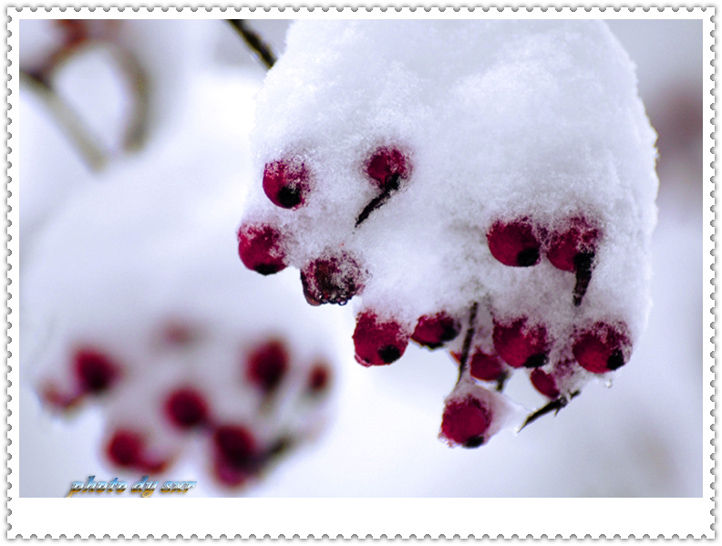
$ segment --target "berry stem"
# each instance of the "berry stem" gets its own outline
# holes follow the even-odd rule
[[[589,284],[591,280],[593,265],[595,255],[594,252],[579,252],[574,258],[576,281],[573,294],[573,302],[576,307],[580,306]]]
[[[519,430],[520,431],[530,424],[544,415],[553,412],[557,414],[562,408],[566,407],[571,400],[580,394],[580,391],[574,391],[568,396],[562,396],[548,403],[528,416],[524,423]]]
[[[227,21],[237,32],[242,37],[246,44],[256,55],[268,70],[272,68],[277,59],[269,45],[263,41],[259,34],[252,30],[247,25],[245,20],[235,19],[231,19]]]
[[[466,332],[459,361],[459,372],[457,382],[457,386],[461,379],[467,367],[473,336],[474,337],[476,317],[478,309],[478,302],[474,302],[471,307],[470,312],[468,328]]]
[[[355,225],[356,229],[369,217],[371,213],[385,204],[394,192],[398,190],[400,186],[400,174],[394,174],[388,178],[388,179],[382,193],[370,201],[358,216]]]

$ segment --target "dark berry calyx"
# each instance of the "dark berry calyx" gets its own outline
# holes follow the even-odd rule
[[[464,446],[469,448],[478,447],[484,443],[486,434],[492,421],[492,410],[485,405],[478,399],[470,396],[461,400],[454,400],[447,403],[442,420],[441,433],[451,444]]]
[[[535,265],[540,261],[543,231],[535,227],[528,217],[507,222],[499,220],[493,223],[487,233],[487,240],[492,256],[505,265],[516,267],[527,267]]]
[[[276,273],[286,268],[286,258],[282,243],[281,234],[269,224],[243,224],[238,231],[238,249],[240,258],[246,267],[263,275],[268,275]]]
[[[493,340],[495,349],[499,355],[506,363],[515,368],[525,367],[532,368],[542,366],[547,362],[549,349],[546,327],[542,324],[531,325],[525,317],[508,322],[494,322]]]
[[[364,284],[364,275],[355,259],[345,252],[337,256],[315,260],[306,265],[301,272],[301,279],[304,295],[308,303],[312,305],[319,305],[328,303],[344,305],[354,296],[362,292]]]
[[[84,348],[77,351],[74,356],[74,369],[77,381],[81,391],[85,393],[96,394],[100,394],[107,391],[112,387],[119,377],[119,366],[105,353],[94,349]]]
[[[359,315],[353,337],[357,362],[365,366],[387,365],[399,359],[405,352],[410,337],[401,324],[392,319],[381,319],[373,311],[366,311]]]
[[[445,312],[441,312],[431,316],[422,316],[418,321],[411,339],[421,345],[434,349],[440,347],[446,343],[455,339],[459,334],[461,330],[461,326],[460,322]]]
[[[576,360],[583,368],[593,373],[601,374],[618,369],[626,363],[631,355],[632,346],[626,326],[622,323],[610,324],[598,322],[591,328],[581,332],[576,338],[573,347],[573,353]]]
[[[285,344],[279,340],[271,340],[254,349],[248,357],[246,365],[246,377],[250,383],[257,387],[266,394],[270,394],[278,388],[289,369],[290,358]]]
[[[203,395],[194,389],[190,388],[181,388],[170,393],[167,398],[165,405],[165,413],[168,420],[175,426],[181,429],[190,429],[204,424],[208,421],[209,413],[208,405]]]
[[[293,158],[270,162],[265,165],[263,177],[263,189],[267,196],[275,205],[287,209],[296,209],[305,204],[307,195],[310,191],[309,172],[304,162],[298,158]]]

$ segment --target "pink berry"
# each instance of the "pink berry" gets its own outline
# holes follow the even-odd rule
[[[84,393],[100,394],[110,389],[119,377],[119,366],[106,354],[97,350],[88,348],[84,348],[77,351],[74,357],[75,373],[80,389]]]
[[[451,443],[469,448],[481,446],[485,441],[484,434],[488,431],[492,418],[491,409],[483,405],[479,399],[468,397],[462,400],[453,400],[447,404],[443,416],[441,428],[442,435]]]
[[[207,423],[209,412],[208,405],[203,396],[197,391],[191,388],[182,388],[173,392],[166,398],[165,409],[166,416],[171,423],[177,427],[183,429],[189,429]]]
[[[330,369],[328,365],[324,363],[317,363],[312,368],[308,377],[307,387],[310,394],[316,395],[324,392],[327,390],[330,383],[331,377]]]
[[[116,466],[132,468],[140,465],[143,461],[142,453],[143,451],[143,441],[140,435],[135,432],[126,429],[122,429],[115,432],[106,446],[106,453],[110,461]]]
[[[265,165],[263,177],[263,189],[267,196],[275,205],[287,209],[296,209],[305,204],[306,197],[310,189],[309,180],[309,172],[305,164],[298,158],[270,162]]]
[[[538,392],[551,399],[555,399],[560,396],[560,392],[557,386],[555,378],[551,374],[544,372],[541,368],[537,368],[531,371],[530,377],[531,383]]]
[[[228,486],[240,486],[258,470],[258,459],[255,440],[253,436],[245,427],[238,425],[222,425],[215,430],[212,437],[212,444],[214,456],[214,472],[221,483]]]
[[[250,383],[254,384],[266,394],[270,393],[277,389],[283,379],[289,368],[289,355],[286,347],[280,340],[271,340],[254,349],[249,356],[247,360],[246,371],[246,377]]]
[[[281,242],[281,235],[276,229],[267,224],[243,224],[238,231],[239,256],[246,267],[263,275],[268,275],[276,273],[286,268],[286,257]]]
[[[357,362],[365,366],[380,365],[387,365],[399,359],[404,353],[409,341],[409,335],[400,324],[392,319],[388,320],[382,320],[374,313],[369,310],[359,315],[353,337]]]
[[[476,349],[470,359],[470,375],[475,378],[486,381],[495,381],[501,377],[504,372],[504,366],[498,356],[485,354],[481,349]]]
[[[343,305],[363,290],[363,276],[360,268],[355,260],[349,254],[344,253],[330,258],[322,258],[309,263],[301,270],[301,278],[304,294],[308,303],[312,305],[319,305],[329,303]]]
[[[535,265],[540,261],[541,242],[531,222],[527,217],[509,222],[496,221],[487,232],[487,239],[491,254],[499,261],[505,265],[510,266],[526,267]]]
[[[444,344],[456,338],[459,334],[461,330],[461,323],[443,311],[432,316],[423,316],[419,319],[411,339],[419,344],[433,349],[440,347]]]
[[[594,254],[596,247],[596,243],[599,237],[599,230],[590,226],[584,218],[573,218],[568,228],[564,230],[553,233],[551,237],[547,255],[551,263],[557,268],[566,271],[573,272],[577,270],[578,264],[574,262],[580,260],[580,255],[585,253]]]
[[[631,351],[631,345],[625,324],[619,324],[615,326],[601,322],[596,324],[590,329],[582,332],[577,338],[573,346],[573,354],[578,363],[585,369],[593,373],[601,374],[618,369],[628,361]]]
[[[410,164],[406,155],[396,148],[391,148],[383,147],[376,150],[371,156],[365,166],[366,172],[380,189],[385,190],[398,190],[400,179],[407,179],[410,174]]]
[[[493,341],[496,351],[505,362],[514,368],[525,367],[532,368],[544,365],[548,357],[548,346],[546,328],[540,324],[531,327],[525,317],[509,323],[501,323],[494,321]]]

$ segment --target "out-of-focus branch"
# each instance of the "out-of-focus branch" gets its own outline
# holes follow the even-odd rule
[[[21,69],[20,73],[21,83],[34,92],[45,103],[49,110],[89,168],[95,171],[101,171],[108,161],[107,153],[96,144],[97,139],[93,138],[91,132],[78,115],[54,90],[47,81]]]
[[[264,42],[260,36],[248,26],[244,20],[230,19],[228,22],[244,40],[247,45],[257,56],[267,69],[272,68],[277,59],[275,55],[268,44]]]

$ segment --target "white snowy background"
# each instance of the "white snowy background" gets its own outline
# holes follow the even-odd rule
[[[364,369],[353,361],[351,309],[321,307],[312,311],[330,324],[340,347],[333,417],[323,435],[286,459],[265,480],[244,494],[264,497],[359,496],[415,497],[700,496],[704,493],[702,412],[703,322],[709,322],[702,296],[702,24],[697,21],[647,21],[613,21],[608,23],[637,65],[640,93],[659,135],[660,163],[659,221],[654,237],[653,308],[648,326],[629,364],[620,371],[611,390],[595,383],[556,417],[546,416],[517,435],[505,430],[479,450],[451,449],[437,439],[444,398],[454,384],[456,371],[449,357],[411,346],[403,359],[388,368]],[[154,150],[171,144],[192,154],[198,150],[197,165],[187,176],[228,172],[213,163],[218,158],[238,163],[242,172],[250,159],[231,141],[224,142],[225,111],[250,115],[250,97],[261,84],[265,72],[223,22],[193,22],[192,45],[178,51],[180,26],[142,36],[154,47],[161,109],[153,127]],[[94,475],[100,480],[114,477],[98,456],[103,419],[99,411],[87,408],[69,420],[49,416],[40,406],[32,386],[33,356],[43,349],[39,333],[22,317],[19,490],[21,496],[63,496],[72,482]],[[33,266],[33,243],[52,227],[53,217],[95,182],[44,108],[32,94],[23,91],[19,100],[21,245],[21,268]],[[101,60],[89,57],[63,75],[63,87],[111,142],[124,107],[122,85]],[[209,162],[194,142],[194,131],[176,131],[183,119],[202,120],[203,134],[219,139],[221,151]],[[199,467],[190,458],[169,473],[173,479],[200,480],[193,497],[218,493],[205,486]],[[287,21],[256,22],[255,26],[281,53]],[[20,53],[32,50],[33,22],[22,23]],[[142,154],[134,159],[134,169],[155,168],[156,157]],[[296,269],[281,273],[282,281],[300,291]],[[237,88],[248,105],[228,104],[234,94],[217,90]],[[83,267],[69,260],[67,272]],[[520,382],[510,385],[521,392],[528,387]]]

